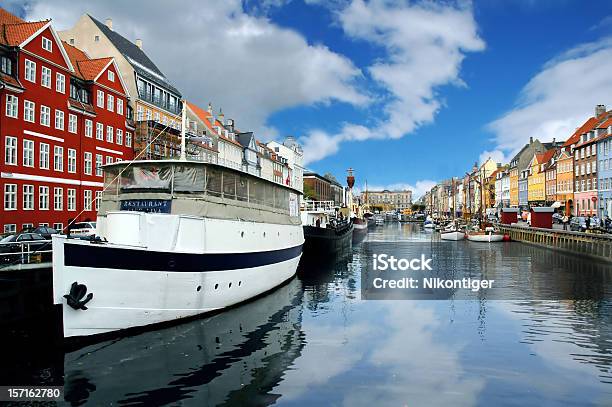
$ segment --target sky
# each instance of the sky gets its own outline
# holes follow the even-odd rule
[[[0,5],[29,20],[52,18],[57,30],[69,28],[86,12],[102,21],[112,17],[114,29],[131,40],[142,39],[145,51],[188,100],[205,107],[210,101],[216,111],[219,107],[242,130],[253,130],[258,138],[265,141],[293,135],[303,144],[307,167],[322,174],[330,172],[343,181],[348,167],[354,168],[358,187],[399,189],[410,188],[417,198],[439,180],[462,175],[475,164],[490,157],[503,164],[532,137],[545,141],[565,139],[593,113],[596,104],[612,105],[612,1],[548,0],[451,0],[440,1],[376,0],[222,0],[144,1],[0,0]]]

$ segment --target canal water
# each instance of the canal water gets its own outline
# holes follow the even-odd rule
[[[354,246],[348,257],[332,264],[302,266],[298,277],[267,295],[226,312],[155,331],[113,339],[66,352],[45,343],[44,337],[38,345],[3,347],[0,351],[0,384],[64,385],[66,405],[150,405],[249,405],[446,406],[612,406],[612,303],[608,294],[612,288],[612,266],[516,242],[491,244],[470,242],[449,242],[436,252],[469,274],[493,265],[496,279],[505,290],[516,292],[516,300],[509,294],[502,300],[479,295],[469,300],[361,300],[362,270],[369,265],[373,246],[400,257],[414,245],[436,242],[435,234],[415,224],[389,223],[370,231],[365,241]],[[572,286],[581,294],[586,286],[599,295],[572,297]],[[525,292],[536,293],[541,296],[532,300]]]

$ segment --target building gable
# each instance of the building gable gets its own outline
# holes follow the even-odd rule
[[[124,82],[118,67],[114,59],[111,58],[102,69],[94,79],[95,82],[102,85],[114,90],[125,95],[129,97],[129,91],[127,87]],[[111,73],[111,77],[109,77],[109,72]],[[112,76],[113,80],[110,79]]]
[[[43,26],[20,44],[19,43],[20,48],[66,69],[72,72],[74,69],[59,37],[51,25],[50,21]],[[50,41],[51,47],[50,51],[43,48],[43,41],[48,41]]]

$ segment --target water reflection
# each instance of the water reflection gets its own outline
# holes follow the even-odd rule
[[[220,314],[160,330],[98,343],[66,354],[57,351],[40,353],[30,360],[7,356],[15,350],[6,350],[0,380],[25,381],[28,377],[41,384],[63,383],[69,405],[307,405],[388,406],[593,405],[612,405],[612,303],[604,299],[540,301],[529,298],[526,293],[560,298],[570,292],[588,291],[605,297],[612,288],[610,265],[586,261],[577,257],[517,243],[494,245],[451,241],[441,250],[435,234],[421,229],[419,225],[394,223],[372,230],[364,242],[354,246],[350,255],[326,264],[302,266],[298,278],[261,298]],[[447,262],[454,273],[490,273],[508,294],[508,300],[498,301],[481,294],[468,301],[454,299],[439,301],[366,301],[361,298],[361,271],[368,266],[372,252],[380,247],[397,256],[408,253],[420,244],[436,250],[440,262]]]

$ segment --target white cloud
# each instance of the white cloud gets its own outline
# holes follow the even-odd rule
[[[36,0],[26,5],[28,19],[52,18],[58,28],[64,29],[72,26],[81,14],[87,12],[102,21],[108,17],[112,17],[115,30],[130,39],[142,38],[146,52],[159,67],[189,99],[205,107],[210,100],[216,108],[223,107],[226,116],[234,118],[239,128],[259,131],[258,137],[268,138],[266,124],[268,117],[273,113],[290,107],[337,101],[360,105],[369,101],[352,83],[363,74],[349,59],[330,50],[326,46],[309,44],[303,36],[295,31],[278,26],[265,17],[246,14],[240,0],[185,1],[175,5],[160,0],[119,3],[113,2],[59,0],[55,1]],[[267,1],[268,7],[283,3],[278,1]]]
[[[497,163],[501,163],[503,164],[508,162],[511,157],[509,158],[505,155],[503,151],[498,150],[495,150],[491,151],[485,151],[480,154],[479,160],[479,164],[483,164],[485,162],[490,158],[495,162]]]
[[[348,6],[336,10],[337,3],[333,2],[337,18],[346,35],[357,41],[365,41],[383,49],[387,55],[384,60],[374,62],[368,69],[369,76],[383,91],[379,98],[382,102],[379,107],[383,113],[382,119],[370,127],[356,127],[348,123],[337,133],[323,138],[317,133],[318,139],[337,146],[343,141],[373,138],[400,138],[412,132],[420,126],[433,122],[437,112],[444,104],[444,99],[435,91],[442,85],[466,86],[459,76],[460,67],[466,52],[483,50],[485,45],[478,35],[471,7],[463,4],[420,2],[390,2],[382,0],[363,1],[353,0]],[[311,160],[323,158],[323,154],[306,150],[306,157]],[[317,144],[313,142],[311,147],[316,148]]]
[[[592,116],[596,105],[609,103],[612,90],[609,68],[612,64],[612,38],[606,38],[597,42],[580,45],[549,61],[526,85],[521,91],[519,99],[515,107],[498,119],[488,125],[488,129],[495,133],[496,150],[500,150],[511,156],[528,142],[530,135],[542,141],[565,140],[588,118]]]

